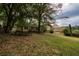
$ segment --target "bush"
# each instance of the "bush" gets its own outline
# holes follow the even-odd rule
[[[42,25],[40,28],[40,32],[43,33],[47,31],[47,30],[46,26]]]
[[[69,36],[70,36],[70,32],[69,29],[64,29],[63,33],[64,31],[64,35]]]
[[[75,29],[72,31],[72,36],[79,37],[79,30]],[[69,36],[71,36],[71,34],[68,28],[67,28],[65,29],[64,30],[64,35]]]
[[[54,31],[52,30],[50,30],[50,33],[54,33]]]
[[[79,30],[75,29],[77,30],[73,30],[72,32],[72,36],[74,36],[79,37]]]
[[[75,29],[77,30],[73,30],[72,33],[79,33],[79,30]]]
[[[79,37],[79,33],[73,33],[72,36]]]

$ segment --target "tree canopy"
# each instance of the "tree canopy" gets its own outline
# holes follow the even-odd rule
[[[15,27],[20,27],[22,30],[22,32],[25,27],[28,31],[29,29],[32,30],[32,27],[34,26],[38,27],[35,29],[39,32],[41,32],[41,27],[43,27],[43,28],[48,24],[49,24],[51,23],[47,21],[50,20],[54,20],[54,17],[50,15],[57,13],[56,12],[59,7],[60,9],[61,4],[57,4],[43,3],[31,3],[27,4],[23,3],[7,3],[3,4],[0,4],[0,21],[2,21],[2,25],[1,25],[3,29],[4,32],[7,33],[11,32],[11,30]]]

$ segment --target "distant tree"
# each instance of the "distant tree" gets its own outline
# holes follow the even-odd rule
[[[71,37],[72,35],[72,28],[70,23],[69,26]]]

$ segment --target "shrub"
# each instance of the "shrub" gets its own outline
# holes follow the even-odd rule
[[[70,36],[70,32],[69,29],[64,29],[63,33],[64,31],[64,35],[69,36]]]
[[[77,30],[73,30],[72,32],[72,36],[74,36],[79,37],[79,30],[75,29]]]
[[[50,33],[54,33],[54,31],[52,30],[50,30]]]
[[[64,34],[68,36],[72,36],[72,28],[70,23],[69,26],[64,29]]]
[[[79,30],[75,29],[72,31],[72,36],[79,37]],[[67,28],[65,29],[64,30],[64,35],[69,36],[71,36],[71,34],[68,28]]]
[[[75,29],[77,30],[73,30],[72,33],[79,33],[79,30]]]

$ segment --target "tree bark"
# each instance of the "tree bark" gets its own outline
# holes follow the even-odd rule
[[[42,32],[41,31],[40,27],[41,29],[41,14],[39,12],[38,23],[38,33]]]

